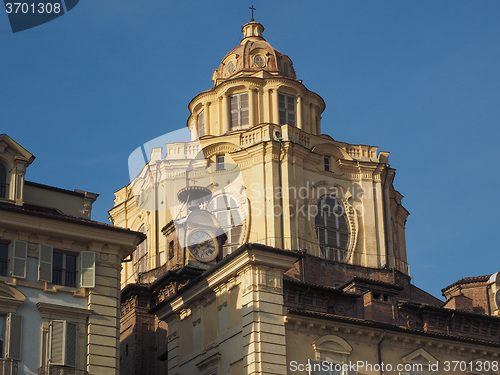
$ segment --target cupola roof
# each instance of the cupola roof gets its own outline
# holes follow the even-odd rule
[[[244,76],[274,76],[280,76],[296,80],[296,76],[291,59],[272,47],[263,37],[264,26],[258,22],[252,20],[242,27],[243,38],[238,46],[229,51],[223,59],[218,69],[214,70],[213,79],[215,86],[229,79]]]

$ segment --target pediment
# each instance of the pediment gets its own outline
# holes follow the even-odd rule
[[[20,305],[26,300],[26,296],[15,288],[11,286],[4,283],[0,283],[0,312],[5,313],[11,312],[15,312]]]
[[[353,160],[351,156],[344,150],[343,150],[339,147],[331,143],[323,143],[317,145],[313,147],[311,151],[322,155],[331,156],[337,159],[338,160]]]
[[[35,157],[28,151],[21,146],[6,134],[0,134],[0,154],[7,154],[10,156],[9,159],[16,160],[21,160],[31,164]]]
[[[223,154],[228,154],[239,151],[242,149],[238,146],[228,142],[221,142],[219,143],[215,143],[204,147],[200,153],[197,157],[198,158],[210,159],[212,157],[216,155]]]
[[[314,341],[312,345],[315,351],[320,352],[329,352],[349,355],[351,353],[352,349],[351,345],[346,341],[340,337],[335,335],[327,335],[321,337]]]
[[[405,363],[426,363],[424,364],[440,362],[439,361],[439,360],[426,351],[424,349],[420,348],[408,354],[401,358],[404,364]]]

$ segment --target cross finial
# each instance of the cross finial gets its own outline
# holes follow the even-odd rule
[[[251,9],[252,14],[251,21],[254,21],[254,10],[256,10],[256,8],[254,8],[253,4],[253,0],[252,1],[252,6],[248,8]]]

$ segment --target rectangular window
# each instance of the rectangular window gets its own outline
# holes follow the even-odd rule
[[[10,358],[19,361],[22,359],[21,356],[22,340],[21,342],[23,320],[22,316],[12,313],[8,313],[7,317],[3,317],[3,324],[4,340],[2,346],[7,349],[1,353],[6,355],[6,358]],[[5,345],[5,341],[9,342]]]
[[[225,157],[223,155],[220,155],[216,156],[216,169],[217,171],[226,169],[225,168]]]
[[[0,243],[0,276],[8,276],[9,252],[9,247],[7,243]]]
[[[292,126],[296,126],[296,112],[295,110],[296,100],[294,96],[279,93],[278,97],[279,101],[279,117],[280,125],[288,124]]]
[[[170,241],[169,244],[168,252],[169,256],[169,259],[172,259],[174,256],[174,241]]]
[[[4,358],[4,352],[5,344],[4,346],[5,338],[5,327],[6,317],[4,316],[0,316],[0,358]]]
[[[53,262],[52,266],[53,270],[52,275],[52,282],[53,284],[71,287],[76,287],[77,259],[76,255],[68,254],[55,251],[53,253]]]
[[[75,323],[64,320],[53,320],[50,324],[50,363],[54,365],[60,365],[73,367],[77,367],[77,345],[78,341],[77,328],[77,324]]]
[[[197,119],[198,129],[198,136],[200,137],[206,134],[205,130],[205,126],[204,111],[202,110],[198,115]]]
[[[239,128],[245,126],[249,124],[249,106],[248,93],[242,93],[238,94],[231,95],[229,99],[231,120],[231,129]]]
[[[326,156],[324,158],[324,167],[325,171],[330,171],[330,157]]]

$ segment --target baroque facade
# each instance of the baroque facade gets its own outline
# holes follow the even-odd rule
[[[122,273],[120,357],[122,374],[307,374],[444,373],[497,374],[500,351],[499,274],[459,280],[443,290],[446,303],[411,284],[405,246],[405,227],[408,213],[402,204],[403,197],[393,186],[395,171],[389,164],[388,153],[378,151],[377,147],[340,142],[321,132],[321,115],[325,108],[324,100],[297,79],[292,60],[272,47],[262,36],[264,27],[254,20],[244,25],[242,42],[228,53],[213,74],[214,87],[195,96],[189,104],[188,139],[171,135],[157,140],[129,185],[116,192],[115,206],[109,211],[113,224],[145,233],[148,238],[124,264]],[[365,366],[320,369],[323,363],[336,365],[358,363]],[[467,364],[468,368],[446,368],[453,361]],[[379,368],[388,363],[394,368]],[[135,156],[145,154],[143,148]]]
[[[0,134],[0,374],[6,375],[27,374],[51,375],[119,374],[118,351],[118,316],[121,261],[131,253],[144,238],[143,234],[90,220],[92,205],[99,195],[79,190],[71,191],[24,180],[26,171],[35,157],[5,134]]]

